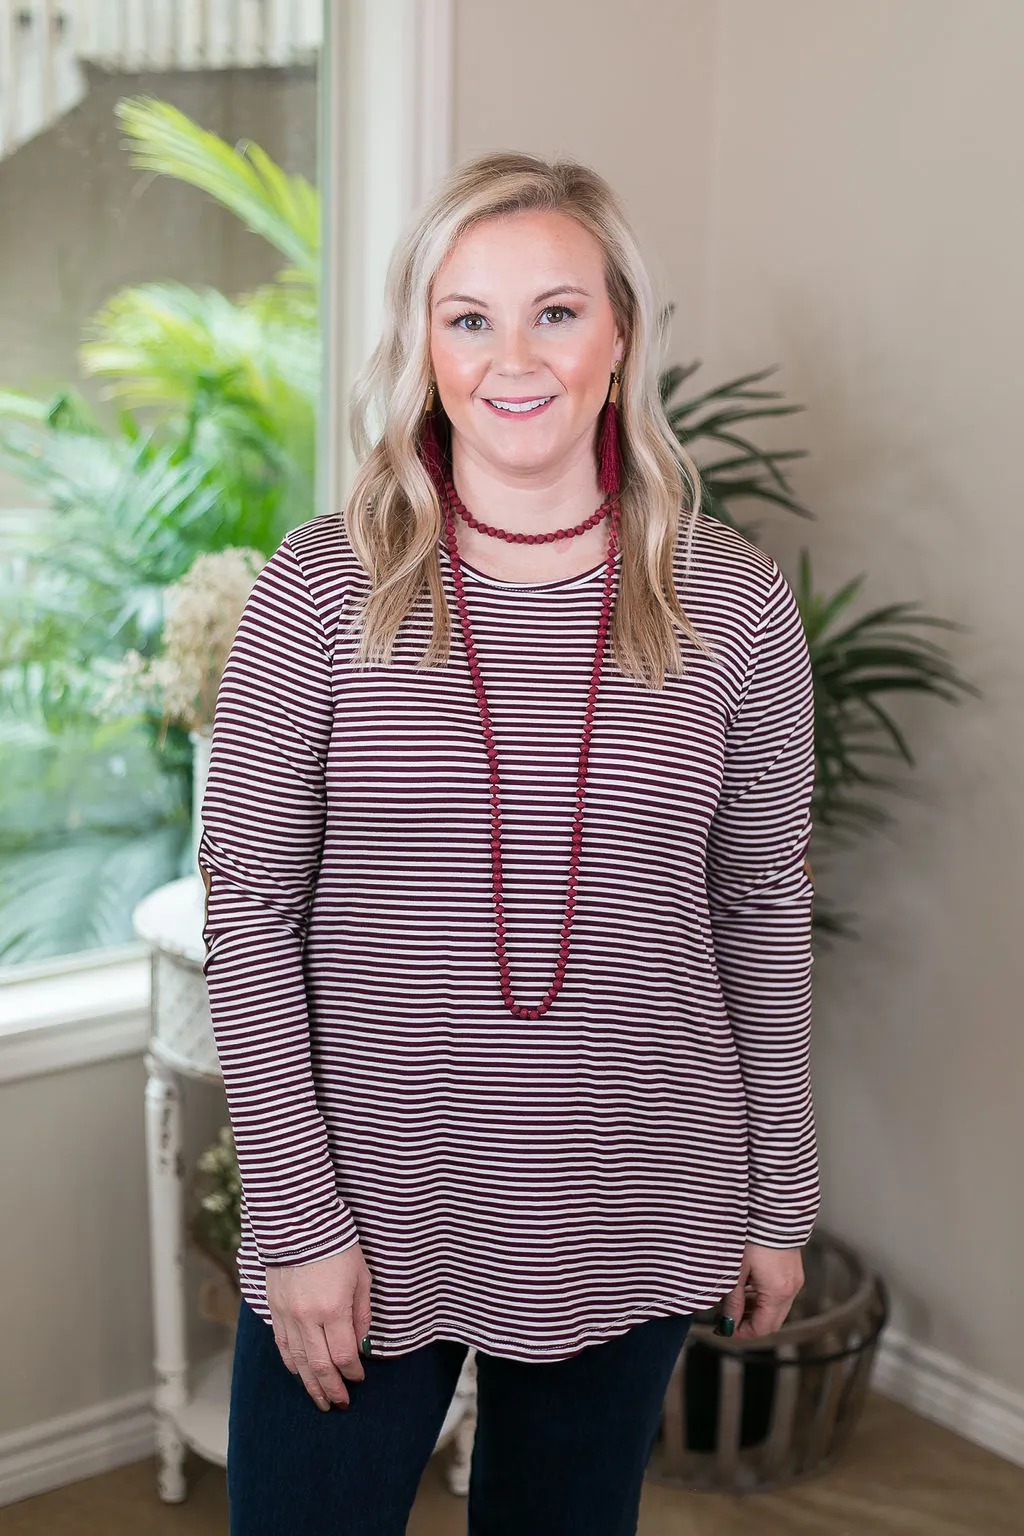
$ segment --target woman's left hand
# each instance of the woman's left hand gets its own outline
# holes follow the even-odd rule
[[[800,1248],[780,1249],[749,1243],[745,1247],[741,1271],[736,1287],[724,1297],[721,1306],[722,1314],[733,1318],[736,1324],[734,1338],[762,1337],[778,1330],[786,1320],[794,1299],[805,1281]]]

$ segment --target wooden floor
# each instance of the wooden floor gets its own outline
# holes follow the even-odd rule
[[[648,1482],[643,1499],[639,1536],[1024,1536],[1024,1471],[874,1394],[841,1465],[826,1475],[782,1493],[740,1499],[668,1489]],[[161,1505],[155,1493],[153,1458],[0,1509],[0,1536],[224,1536],[228,1528],[224,1472],[193,1456],[187,1464],[190,1497],[180,1506]],[[448,1494],[437,1460],[429,1465],[408,1530],[410,1536],[465,1536],[465,1501]]]

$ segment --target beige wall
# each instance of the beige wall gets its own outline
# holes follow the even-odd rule
[[[1024,8],[1015,0],[848,0],[728,0],[637,5],[527,0],[513,8],[463,2],[459,8],[456,124],[459,156],[501,145],[577,153],[608,175],[625,197],[678,306],[673,357],[704,356],[708,379],[779,362],[778,385],[810,410],[778,428],[776,441],[812,450],[796,488],[818,513],[817,525],[766,517],[764,538],[792,575],[799,543],[807,542],[826,586],[868,570],[867,602],[912,598],[972,628],[953,642],[958,661],[986,695],[957,709],[922,703],[901,711],[920,761],[891,829],[818,870],[819,883],[860,918],[861,940],[820,955],[816,967],[815,1077],[825,1193],[823,1219],[862,1245],[892,1282],[897,1327],[968,1366],[1024,1391],[1024,1349],[1014,1307],[1024,1263],[1019,1174],[1024,1157],[1021,911],[1024,808],[1018,791],[1024,743],[1024,616],[1018,596],[1023,549],[1017,447],[1024,332],[1022,280],[1024,112],[1017,73],[1024,50]]]
[[[141,1055],[0,1085],[0,1220],[3,1230],[0,1296],[0,1435],[152,1387],[153,1341],[144,1132],[145,1072]],[[220,1086],[183,1080],[186,1166],[189,1170],[228,1118]],[[194,1360],[225,1344],[224,1329],[199,1317],[195,1305],[199,1282],[213,1271],[190,1247],[185,1255],[190,1353]]]
[[[455,151],[457,158],[501,147],[581,157],[596,167],[620,191],[649,254],[657,286],[666,300],[677,300],[673,331],[678,355],[700,355],[704,337],[710,163],[708,125],[713,96],[714,0],[645,0],[633,6],[613,0],[524,0],[512,7],[456,0]]]

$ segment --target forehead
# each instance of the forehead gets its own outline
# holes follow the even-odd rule
[[[550,286],[561,280],[600,285],[604,267],[604,251],[598,239],[572,216],[557,210],[534,210],[479,219],[460,234],[438,269],[433,286],[446,279],[474,277],[476,293],[486,286],[536,287],[539,277],[548,280],[540,286]]]

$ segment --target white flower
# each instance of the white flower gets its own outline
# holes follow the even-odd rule
[[[183,578],[166,589],[162,655],[148,660],[130,649],[115,668],[97,711],[104,718],[120,710],[147,705],[160,711],[165,725],[173,721],[192,731],[210,727],[213,721],[217,694],[225,663],[246,601],[266,557],[253,548],[233,547],[221,551],[199,555]]]

